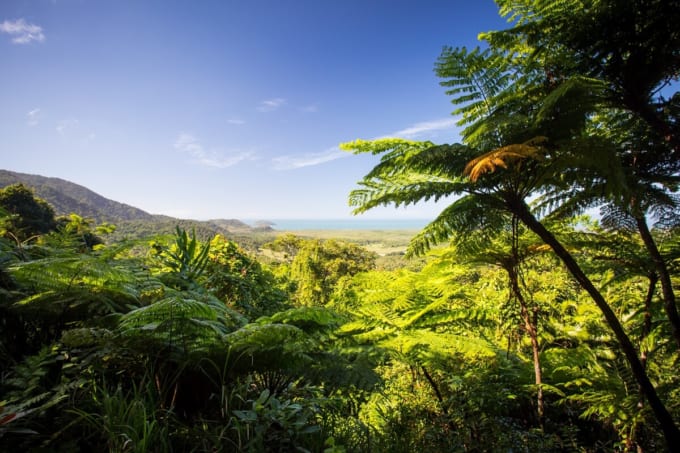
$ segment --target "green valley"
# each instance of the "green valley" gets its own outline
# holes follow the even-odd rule
[[[0,170],[0,451],[223,452],[672,452],[680,449],[680,318],[676,304],[680,281],[680,75],[680,8],[677,2],[604,0],[580,1],[498,0],[497,7],[509,28],[480,33],[480,48],[444,47],[433,68],[456,110],[461,144],[402,138],[357,139],[338,145],[355,159],[377,158],[347,196],[354,213],[440,201],[440,213],[420,230],[322,230],[276,231],[268,221],[252,226],[235,219],[197,221],[150,214],[64,180]],[[185,134],[183,144],[198,158],[214,164],[215,157]],[[262,106],[259,113],[269,113],[286,101],[279,99]]]

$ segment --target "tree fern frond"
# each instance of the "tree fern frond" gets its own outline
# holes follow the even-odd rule
[[[411,174],[419,174],[435,176],[441,178],[456,179],[466,162],[475,155],[472,149],[460,144],[446,145],[435,145],[430,142],[416,142],[404,141],[391,148],[394,139],[388,139],[387,143],[383,140],[354,142],[340,145],[348,148],[352,146],[374,146],[385,147],[385,154],[381,157],[381,161],[364,177],[364,181],[369,181],[373,179],[389,179],[398,175],[406,177]]]
[[[612,230],[621,230],[631,232],[637,231],[637,225],[635,220],[629,212],[614,204],[608,204],[601,207],[600,211],[601,217],[600,223],[605,229]]]
[[[491,309],[480,307],[457,308],[459,309],[448,308],[447,310],[437,313],[430,313],[425,320],[421,323],[421,327],[433,328],[447,326],[457,326],[468,329],[473,327],[477,328],[486,326],[490,327],[496,324],[496,316]]]
[[[25,293],[32,294],[15,303],[14,310],[30,311],[42,317],[59,314],[68,318],[81,319],[106,313],[122,313],[140,305],[140,300],[143,291],[160,287],[160,283],[137,269],[122,263],[109,262],[96,255],[88,254],[73,255],[43,258],[27,262],[18,262],[9,267],[9,272]]]
[[[439,297],[426,304],[424,307],[417,307],[417,309],[414,313],[406,312],[404,317],[406,317],[400,325],[401,329],[409,328],[413,326],[426,324],[427,326],[431,326],[434,314],[433,312],[441,311],[442,308],[447,307],[451,301],[451,297]],[[440,316],[435,322],[440,324],[443,319],[444,318]],[[463,297],[462,293],[458,293],[457,296],[461,298]],[[447,314],[451,314],[450,313],[447,309]]]
[[[155,302],[127,313],[121,317],[117,331],[126,342],[137,349],[148,353],[161,351],[167,348],[184,357],[202,352],[210,351],[224,344],[224,339],[227,335],[245,324],[243,316],[228,308],[224,304],[210,296],[197,294],[176,293]]]
[[[400,321],[400,312],[390,307],[391,306],[384,304],[378,304],[360,307],[353,314],[360,317],[364,324],[364,330],[373,330],[378,329],[391,330],[398,329]],[[400,299],[396,298],[397,304]],[[407,298],[403,298],[400,300],[407,300]]]
[[[250,353],[274,349],[276,350],[289,348],[295,348],[297,344],[297,340],[304,337],[303,331],[295,326],[287,324],[249,324],[239,329],[232,332],[225,336],[225,342],[233,349]]]
[[[481,195],[467,195],[455,201],[444,209],[433,222],[429,224],[412,239],[407,250],[407,256],[415,256],[422,255],[433,246],[455,236],[462,237],[474,231],[485,231],[490,237],[507,223],[507,215],[499,208],[502,206],[500,201],[494,197]]]
[[[362,188],[352,191],[349,198],[350,206],[355,207],[354,213],[361,213],[375,207],[384,205],[405,206],[421,201],[438,200],[453,194],[464,192],[469,186],[466,180],[462,177],[461,172],[465,164],[473,155],[470,149],[462,145],[447,145],[435,146],[429,142],[414,142],[396,139],[386,139],[372,142],[358,141],[341,145],[346,149],[353,149],[381,152],[385,152],[380,163],[358,183]]]
[[[458,335],[443,333],[438,333],[425,329],[407,330],[400,335],[380,342],[380,346],[396,352],[400,354],[418,359],[421,363],[444,362],[453,356],[460,355],[472,358],[481,357],[495,357],[506,352],[492,343],[478,337]]]
[[[319,329],[328,329],[338,327],[343,319],[338,314],[328,309],[321,307],[298,307],[278,312],[271,316],[260,318],[256,321],[259,324],[281,323],[295,326],[305,331],[309,331]]]
[[[393,159],[404,155],[408,153],[412,153],[414,149],[421,150],[433,146],[433,142],[425,141],[421,142],[397,138],[386,138],[375,140],[364,140],[360,139],[350,142],[346,142],[339,145],[340,149],[354,153],[354,154],[369,153],[376,155],[385,153],[391,151],[382,158],[389,159]]]
[[[606,96],[606,85],[602,80],[594,78],[578,75],[574,75],[560,84],[541,100],[540,108],[537,113],[537,118],[539,121],[544,120],[553,115],[557,109],[563,121],[569,109],[576,110],[579,117],[585,119],[585,115],[596,109],[597,105],[605,102]],[[569,107],[570,103],[574,107]]]
[[[358,214],[379,206],[392,205],[396,207],[410,205],[422,201],[432,200],[436,201],[459,191],[461,184],[456,181],[424,175],[414,174],[407,177],[386,178],[378,180],[364,180],[358,184],[364,188],[354,190],[350,193],[349,204],[355,208],[353,212]]]
[[[522,144],[507,145],[484,154],[470,161],[464,169],[464,173],[470,177],[471,181],[476,182],[482,174],[493,172],[499,167],[507,168],[508,164],[517,161],[529,158],[536,159],[540,159],[541,145],[548,139],[544,137],[536,137]]]
[[[459,124],[463,124],[477,121],[490,113],[493,109],[491,99],[500,93],[509,84],[513,74],[507,70],[508,66],[504,57],[489,48],[482,50],[478,47],[470,51],[466,48],[450,48],[444,48],[435,66],[435,71],[439,77],[445,79],[441,82],[442,86],[449,88],[445,93],[453,97],[451,101],[454,105],[459,106],[453,114],[462,115],[462,119]]]

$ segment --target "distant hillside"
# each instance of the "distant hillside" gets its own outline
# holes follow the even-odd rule
[[[267,228],[253,228],[237,219],[219,219],[203,221],[178,219],[161,215],[154,215],[129,205],[108,199],[80,185],[62,179],[21,173],[0,169],[0,189],[12,184],[21,183],[33,189],[37,196],[44,199],[53,206],[57,215],[75,213],[86,218],[94,219],[96,223],[108,222],[117,225],[116,237],[140,237],[157,234],[173,233],[176,224],[188,230],[195,229],[198,236],[207,237],[217,234],[229,235],[256,232],[266,232]]]
[[[21,183],[32,188],[38,197],[45,199],[53,206],[58,216],[74,212],[84,217],[93,219],[99,222],[109,222],[114,223],[129,220],[152,220],[154,216],[140,209],[125,204],[110,200],[80,185],[62,179],[19,173],[0,169],[0,188],[17,183]]]

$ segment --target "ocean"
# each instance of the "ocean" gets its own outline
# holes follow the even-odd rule
[[[416,230],[421,229],[431,221],[427,219],[358,219],[279,219],[267,220],[275,231],[323,230]],[[245,222],[252,226],[256,224],[257,220],[247,220]]]

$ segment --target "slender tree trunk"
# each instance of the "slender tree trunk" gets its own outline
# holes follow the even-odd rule
[[[540,352],[538,340],[537,327],[535,320],[532,322],[532,317],[527,311],[525,322],[532,346],[533,361],[535,377],[535,382],[537,389],[537,413],[539,425],[543,430],[544,414],[544,405],[545,407],[542,385],[542,373],[540,361]]]
[[[623,328],[618,318],[604,298],[589,279],[571,255],[555,237],[531,212],[524,200],[507,200],[508,207],[527,227],[541,238],[545,243],[551,247],[583,289],[587,291],[602,313],[608,325],[615,335],[637,381],[660,425],[669,449],[676,450],[680,444],[680,431],[658,395],[655,388],[649,379],[633,344]]]
[[[644,218],[636,217],[636,221],[640,235],[654,263],[661,285],[664,303],[664,309],[671,325],[671,330],[678,349],[680,349],[680,321],[669,271],[664,260],[660,253],[646,222]]]
[[[542,387],[542,374],[540,362],[540,352],[538,340],[537,327],[536,318],[532,319],[526,302],[520,290],[517,272],[513,265],[507,269],[512,290],[516,298],[520,305],[521,316],[524,322],[526,330],[531,342],[535,378],[535,382],[537,389],[537,416],[539,425],[543,430],[544,406],[544,401]]]
[[[429,383],[435,394],[442,410],[445,415],[448,415],[448,411],[445,404],[443,397],[440,390],[438,386],[432,377],[424,366],[421,366],[421,370]]]
[[[648,274],[649,284],[644,306],[644,316],[643,325],[640,337],[640,342],[642,343],[650,333],[652,328],[652,320],[651,307],[656,285],[658,281],[658,275],[655,273]],[[647,354],[647,350],[641,346],[640,349],[641,364],[646,368]]]
[[[652,330],[652,303],[658,279],[657,273],[653,272],[648,275],[649,285],[644,304],[644,316],[642,330],[640,336],[640,360],[644,368],[646,368],[647,356],[648,350],[641,345]],[[642,422],[636,424],[631,428],[631,432],[626,447],[626,451],[632,451],[634,446],[638,453],[643,452],[641,445],[637,442],[642,428]],[[645,396],[640,390],[639,400],[637,405],[639,410],[644,409]]]

